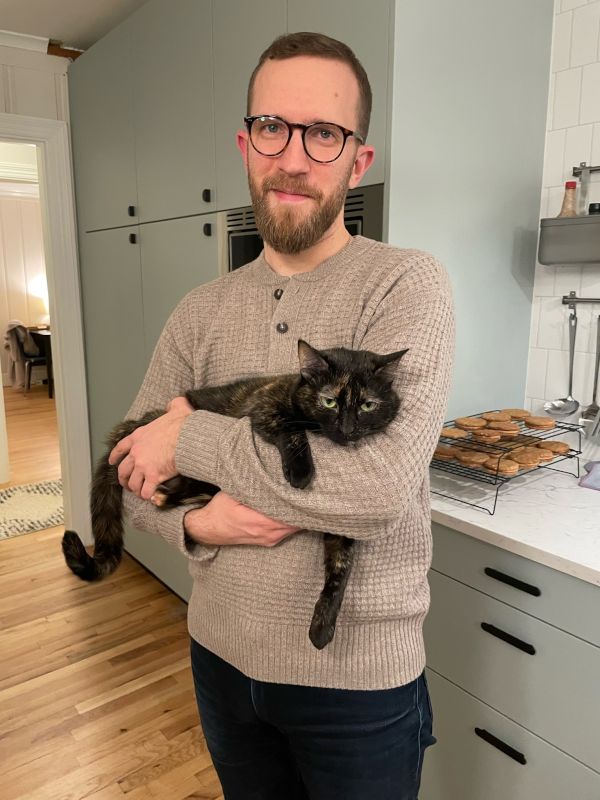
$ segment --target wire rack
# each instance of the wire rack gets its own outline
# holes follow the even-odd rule
[[[448,461],[433,457],[430,466],[437,471],[480,484],[486,484],[494,490],[491,497],[492,507],[469,501],[453,493],[444,492],[431,488],[432,493],[484,510],[491,515],[495,513],[499,490],[510,481],[541,469],[548,469],[573,475],[578,478],[580,474],[579,456],[581,455],[581,433],[584,427],[578,424],[556,421],[552,429],[536,429],[527,427],[522,420],[510,420],[519,426],[519,434],[513,438],[493,443],[486,443],[469,438],[457,439],[445,436],[440,436],[439,442],[445,446],[488,453],[491,458],[498,458],[498,465],[495,471],[476,466],[468,466],[455,460]],[[523,467],[513,476],[502,475],[499,470],[499,462],[502,457],[509,457],[516,448],[524,446],[535,446],[535,440],[546,440],[560,438],[568,434],[577,434],[577,447],[570,447],[568,452],[558,454],[550,460],[531,467]],[[555,464],[574,460],[576,471],[556,468]],[[444,423],[444,428],[458,428],[455,419]],[[482,412],[470,416],[480,418]]]

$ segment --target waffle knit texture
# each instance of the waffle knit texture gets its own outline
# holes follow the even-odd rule
[[[237,419],[199,410],[186,419],[175,451],[179,473],[215,484],[245,505],[303,530],[271,548],[247,545],[216,547],[196,544],[184,534],[184,516],[190,507],[161,510],[125,491],[125,507],[134,526],[162,536],[187,556],[194,583],[188,614],[190,636],[250,677],[264,681],[347,689],[382,689],[402,685],[418,677],[425,665],[422,625],[429,606],[427,574],[431,561],[431,530],[428,467],[444,419],[454,345],[454,321],[450,285],[444,268],[427,252],[399,249],[358,236],[312,271],[288,277],[273,272],[262,254],[253,262],[190,292],[173,312],[159,340],[144,381],[128,416],[136,418],[193,388],[255,375],[298,372],[297,340],[301,337],[320,350],[339,346],[382,353],[410,349],[398,365],[394,385],[401,399],[400,412],[387,429],[346,448],[308,433],[317,475],[305,490],[293,489],[284,479],[278,449],[253,434],[249,418]],[[309,622],[324,582],[322,530],[356,539],[354,563],[332,642],[319,652],[308,640]],[[284,290],[280,300],[273,295],[277,288]],[[286,332],[276,330],[285,321]]]

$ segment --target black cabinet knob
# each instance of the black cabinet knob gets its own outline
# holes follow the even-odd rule
[[[131,218],[132,217],[136,216],[136,210],[134,205],[129,205],[128,208],[128,214]]]
[[[129,241],[131,244],[135,244],[137,241],[137,235],[133,233],[130,233],[129,236]]]
[[[205,236],[211,236],[212,234],[212,225],[209,223],[205,223],[203,226],[203,232]]]
[[[202,198],[204,202],[211,202],[211,190],[209,189],[204,189],[202,192]]]

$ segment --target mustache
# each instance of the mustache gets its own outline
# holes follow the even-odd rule
[[[317,200],[322,199],[322,193],[318,190],[301,181],[291,182],[283,182],[279,180],[271,178],[266,178],[263,182],[262,187],[264,193],[271,190],[294,194],[301,194]]]

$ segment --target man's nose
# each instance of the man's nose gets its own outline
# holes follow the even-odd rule
[[[295,128],[286,148],[278,158],[278,163],[282,170],[292,173],[298,173],[307,172],[310,167],[310,159],[304,148],[301,129]]]

